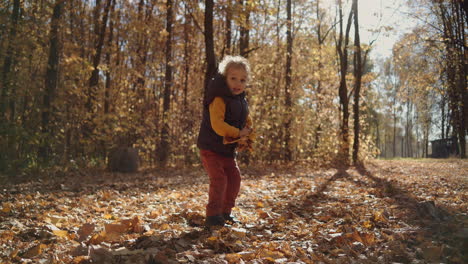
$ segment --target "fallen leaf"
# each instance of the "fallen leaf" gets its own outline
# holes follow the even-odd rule
[[[256,255],[255,252],[251,251],[241,251],[243,252],[239,252],[238,255],[240,255],[243,260],[249,261],[254,259]]]
[[[82,225],[78,231],[78,237],[77,241],[80,242],[86,240],[89,236],[90,234],[94,232],[95,228],[95,224],[87,223],[83,225]]]
[[[388,221],[384,214],[384,211],[377,211],[379,212],[374,212],[372,219],[375,222],[388,222]]]
[[[235,237],[240,238],[244,238],[246,235],[247,230],[243,228],[233,228],[232,227],[231,232]]]
[[[120,233],[118,234],[126,233],[129,229],[130,227],[127,225],[120,223],[112,223],[110,224],[105,224],[105,232],[108,233]]]
[[[105,214],[103,217],[104,219],[111,220],[115,220],[115,217],[113,215],[109,214]]]
[[[12,204],[8,202],[4,202],[6,203],[2,203],[2,212],[6,213],[10,213],[12,209]]]
[[[88,256],[76,256],[78,257],[74,257],[72,261],[72,264],[77,264],[88,263],[90,259],[90,257]]]
[[[284,254],[282,252],[278,251],[275,250],[275,251],[267,249],[262,249],[259,254],[260,257],[264,258],[269,259],[269,258],[274,260],[275,259],[283,258],[284,256]]]
[[[48,247],[46,245],[41,243],[33,246],[27,249],[21,254],[20,255],[24,258],[32,258],[37,256],[41,254],[44,249]]]
[[[55,230],[54,229],[53,234],[59,237],[66,238],[68,237],[68,231],[64,230]]]
[[[49,216],[49,217],[52,224],[57,226],[60,227],[62,223],[67,222],[67,218],[65,217],[54,215],[53,215]]]
[[[105,231],[103,231],[98,234],[93,235],[90,239],[89,242],[90,244],[97,245],[105,241],[106,239],[106,235],[107,235]]]
[[[229,264],[233,264],[240,263],[241,259],[241,255],[236,253],[230,253],[225,256],[226,262],[227,260]]]
[[[263,219],[270,218],[270,215],[266,212],[260,209],[258,210],[257,211],[259,218]]]

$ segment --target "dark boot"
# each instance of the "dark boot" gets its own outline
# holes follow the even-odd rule
[[[216,226],[220,226],[220,227],[224,226],[225,222],[224,217],[220,215],[217,215],[213,216],[207,216],[205,222],[205,226],[209,227]]]
[[[225,221],[225,222],[231,224],[240,223],[240,221],[239,220],[235,218],[230,214],[225,213],[224,215],[223,213],[223,217]]]

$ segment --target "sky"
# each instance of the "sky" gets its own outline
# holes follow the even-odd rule
[[[358,0],[359,23],[361,43],[368,43],[375,39],[373,51],[371,53],[371,58],[387,57],[391,56],[393,44],[397,42],[402,35],[411,31],[411,28],[415,27],[416,22],[404,14],[408,13],[408,9],[405,3],[406,0],[394,0],[390,1],[386,0]],[[371,31],[380,27],[391,27],[394,29],[390,31],[383,31],[379,34]],[[336,0],[325,0],[324,5],[334,8]],[[349,13],[349,7],[347,7],[344,12]],[[354,36],[353,31],[349,35]]]

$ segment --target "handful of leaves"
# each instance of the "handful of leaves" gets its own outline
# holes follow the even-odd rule
[[[252,128],[251,131],[248,135],[240,137],[235,138],[229,137],[224,137],[223,140],[223,144],[230,144],[237,143],[238,145],[238,150],[241,151],[249,151],[249,152],[253,151],[253,147],[252,146],[256,136],[255,132]]]

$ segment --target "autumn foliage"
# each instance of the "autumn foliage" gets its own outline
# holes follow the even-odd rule
[[[430,140],[438,138],[451,140],[452,156],[465,158],[468,108],[466,88],[466,38],[467,14],[461,1],[409,1],[410,15],[422,21],[396,43],[390,58],[376,59],[371,57],[377,36],[391,32],[389,27],[375,28],[376,38],[367,43],[359,36],[364,24],[359,18],[358,0],[341,1],[265,0],[174,1],[114,0],[8,0],[0,3],[0,260],[6,263],[416,263],[467,263],[467,164],[465,160],[409,160],[375,161],[374,157],[430,157]],[[248,57],[253,72],[246,92],[257,139],[245,143],[250,152],[241,152],[238,157],[244,177],[241,193],[234,213],[242,223],[210,231],[203,227],[208,180],[200,165],[198,149],[195,144],[201,118],[204,89],[219,60],[229,54]],[[355,168],[348,166],[352,150]]]
[[[212,1],[132,1],[106,0],[90,2],[82,1],[30,1],[10,0],[1,2],[0,23],[0,59],[1,68],[0,81],[0,171],[9,174],[46,168],[68,170],[78,167],[104,167],[113,148],[137,148],[143,166],[167,165],[172,166],[190,165],[200,162],[195,144],[198,131],[204,87],[221,58],[229,54],[243,54],[253,66],[248,98],[259,139],[250,157],[241,159],[269,163],[300,161],[328,163],[338,156],[346,162],[353,148],[353,160],[357,162],[376,155],[418,157],[429,155],[429,139],[434,137],[448,138],[455,137],[459,156],[465,156],[466,112],[466,69],[463,65],[464,52],[463,39],[466,14],[458,1],[435,3],[423,1],[410,5],[416,15],[428,18],[422,25],[403,37],[395,46],[393,56],[386,61],[387,66],[370,56],[380,33],[386,33],[390,27],[375,28],[375,38],[366,43],[359,38],[358,1],[339,1],[334,5],[320,1],[243,1],[224,0],[212,5]],[[434,127],[442,129],[435,137]]]
[[[132,147],[138,150],[143,166],[156,166],[161,161],[166,165],[179,166],[199,163],[198,151],[195,144],[200,121],[205,75],[205,34],[209,30],[202,27],[205,16],[204,6],[195,1],[124,1],[110,0],[93,2],[73,1],[13,1],[2,2],[3,32],[8,32],[8,37],[0,39],[0,62],[4,62],[0,103],[1,109],[1,162],[2,171],[12,174],[18,171],[29,171],[44,167],[68,170],[78,167],[104,167],[112,149]],[[338,76],[333,39],[332,17],[318,5],[307,4],[300,10],[292,8],[289,18],[283,17],[285,10],[273,0],[262,6],[254,1],[221,1],[215,5],[213,12],[213,45],[216,62],[228,54],[238,54],[242,51],[252,64],[252,76],[248,95],[252,116],[259,138],[249,159],[271,163],[292,160],[330,161],[337,153],[336,137],[339,133],[340,111],[336,101]],[[361,159],[375,154],[370,135],[363,121],[363,132],[360,136],[364,140]],[[283,32],[287,19],[311,27],[291,28],[287,42]],[[308,21],[304,15],[306,10],[321,16]],[[286,82],[284,71],[288,53],[290,71]],[[364,98],[372,77],[362,83]],[[315,22],[324,32],[317,40]],[[229,22],[232,34],[228,36],[226,30]],[[225,12],[230,12],[230,22],[224,17]],[[254,30],[252,25],[263,25]]]

